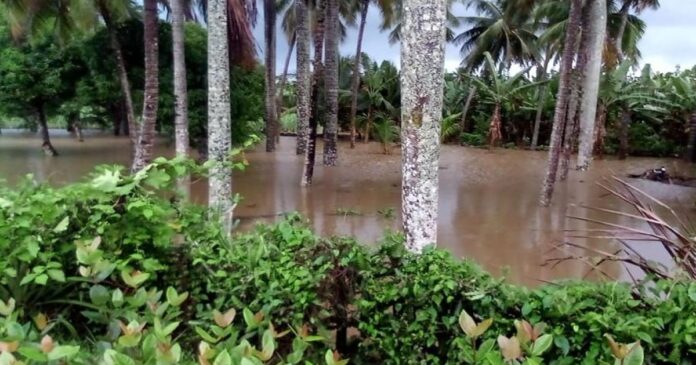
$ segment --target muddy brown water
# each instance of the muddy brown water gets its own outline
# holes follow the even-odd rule
[[[594,162],[590,172],[572,172],[568,181],[559,185],[551,208],[539,208],[538,197],[547,157],[545,152],[497,149],[492,151],[454,146],[443,146],[440,165],[439,246],[459,257],[471,258],[496,275],[505,274],[512,282],[533,285],[546,281],[582,277],[589,271],[586,264],[575,261],[553,267],[541,265],[548,259],[566,254],[549,251],[558,240],[570,240],[609,250],[616,249],[616,243],[597,240],[590,242],[570,237],[568,230],[590,228],[587,223],[566,218],[576,215],[639,228],[640,223],[627,218],[579,208],[583,205],[626,211],[631,210],[595,184],[604,177],[634,173],[661,166],[685,176],[694,176],[693,167],[674,159],[632,158],[622,162],[611,158]],[[352,151],[347,144],[340,144],[340,166],[332,168],[317,165],[313,187],[304,189],[299,186],[302,164],[301,158],[294,154],[294,138],[282,136],[277,153],[265,153],[261,147],[247,154],[250,165],[246,171],[234,173],[233,190],[244,198],[234,215],[240,220],[239,230],[247,230],[257,222],[270,222],[278,219],[285,213],[298,211],[309,219],[316,232],[322,235],[352,235],[369,245],[379,241],[387,229],[396,230],[400,228],[400,151],[395,148],[392,155],[384,155],[379,144],[360,144]],[[61,155],[53,158],[42,155],[39,138],[33,134],[5,132],[0,138],[0,178],[12,183],[30,172],[38,180],[58,185],[78,180],[99,164],[130,164],[129,140],[94,132],[87,134],[85,142],[79,143],[63,132],[54,137],[54,145]],[[695,218],[696,189],[633,179],[635,185],[676,208],[688,218]],[[663,251],[654,244],[636,244],[639,250],[658,262],[666,260]],[[198,181],[193,184],[193,197],[197,202],[206,203],[206,181]],[[605,272],[619,279],[627,279],[626,271],[618,263],[602,267]],[[171,156],[174,148],[163,142],[158,144],[157,155]],[[395,213],[393,219],[380,214],[391,210]],[[322,161],[320,145],[316,161]]]

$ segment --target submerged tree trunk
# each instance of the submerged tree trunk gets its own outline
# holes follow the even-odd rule
[[[138,141],[136,147],[136,151],[131,170],[136,171],[140,170],[152,161],[154,147],[155,131],[157,116],[159,97],[159,82],[158,73],[159,69],[158,22],[157,0],[144,0],[144,31],[145,65],[145,78],[142,123],[138,132]]]
[[[39,102],[36,107],[36,111],[39,124],[42,138],[42,148],[44,152],[47,156],[58,156],[58,153],[51,143],[49,132],[47,124],[47,120],[43,102]]]
[[[182,157],[188,157],[189,140],[188,123],[188,103],[187,80],[185,53],[184,7],[184,0],[170,0],[172,17],[173,61],[174,93],[175,103],[174,107],[175,115],[175,145],[176,155]],[[190,186],[188,177],[182,177],[177,181],[178,188],[187,199],[190,194]]]
[[[568,25],[566,30],[565,41],[566,46],[563,52],[560,68],[560,77],[558,94],[556,102],[552,132],[549,148],[549,154],[547,167],[542,187],[540,202],[542,206],[549,206],[553,193],[556,180],[564,128],[566,124],[568,110],[567,105],[570,92],[571,80],[571,76],[575,54],[575,46],[578,41],[580,29],[580,22],[582,11],[582,0],[572,0]]]
[[[579,147],[577,165],[577,169],[581,171],[588,170],[592,156],[592,151],[600,80],[603,49],[606,32],[607,20],[607,11],[606,0],[596,0],[588,3],[589,9],[589,22],[583,31],[586,29],[588,38],[588,49],[582,49],[581,52],[587,52],[587,64],[583,71],[582,95],[580,111],[580,124]]]
[[[436,243],[437,235],[440,133],[442,115],[445,41],[446,29],[445,24],[447,5],[446,0],[404,0],[403,10],[401,58],[402,144],[402,216],[406,238],[406,248],[412,252],[420,253],[427,245]]]
[[[493,114],[491,118],[488,135],[489,139],[489,149],[496,147],[502,139],[501,124],[501,108],[500,103],[496,103]]]
[[[629,146],[628,136],[631,119],[631,111],[627,108],[622,108],[620,115],[619,141],[619,152],[618,150],[619,159],[623,160],[627,158]]]
[[[357,106],[360,82],[360,75],[362,51],[362,45],[364,33],[369,7],[370,0],[361,0],[361,15],[357,43],[356,52],[354,60],[353,71],[351,86],[351,106],[350,143],[350,147],[355,149],[356,133]]]
[[[124,104],[124,112],[126,119],[128,128],[128,134],[131,140],[133,157],[134,158],[138,139],[137,132],[137,125],[135,115],[130,83],[127,72],[121,46],[117,36],[117,30],[110,13],[104,3],[105,0],[100,0],[98,3],[100,14],[104,21],[110,42],[110,46],[114,54],[116,66],[116,71],[118,76]]]
[[[296,93],[297,119],[296,154],[300,155],[306,153],[307,139],[309,135],[309,123],[311,110],[310,103],[311,96],[310,91],[310,38],[308,18],[309,16],[309,10],[304,0],[295,0],[297,48],[297,72]]]
[[[686,154],[684,159],[689,162],[696,162],[696,110],[691,115],[689,121],[689,132],[687,148]]]
[[[531,150],[536,150],[538,145],[538,140],[541,121],[543,113],[544,105],[546,98],[546,89],[547,85],[545,83],[539,86],[539,93],[538,97],[536,114],[533,128],[531,146]],[[537,82],[542,82],[546,81],[548,65],[552,57],[548,53],[548,49],[543,66],[541,64],[536,67],[538,67]]]
[[[326,0],[319,0],[316,11],[316,16],[313,35],[314,37],[314,50],[315,54],[314,65],[314,71],[311,94],[312,104],[309,122],[309,133],[306,144],[305,161],[301,184],[303,186],[308,186],[312,184],[316,153],[316,143],[318,120],[320,116],[319,105],[321,99],[320,94],[320,83],[323,78],[324,67],[322,60],[324,41],[325,36],[324,31],[324,23]]]
[[[324,131],[324,148],[323,161],[325,166],[336,166],[338,157],[337,145],[338,133],[338,82],[339,72],[338,67],[339,55],[338,42],[340,38],[339,9],[339,0],[327,0],[327,7],[325,44],[325,89],[327,116]]]
[[[606,133],[606,123],[607,113],[605,105],[601,102],[598,107],[597,116],[597,125],[595,129],[594,142],[593,152],[595,156],[599,159],[603,159],[605,146],[604,144],[604,140]]]
[[[72,129],[79,143],[80,142],[84,142],[84,137],[82,131],[81,123],[79,119],[75,119],[73,123],[72,124]]]
[[[266,152],[273,152],[275,148],[277,122],[276,97],[275,62],[276,64],[276,0],[264,0],[264,17],[265,55],[265,115],[266,123],[265,127],[266,137]]]
[[[293,51],[294,50],[297,36],[297,33],[293,33],[290,43],[289,49],[287,55],[284,65],[283,73],[278,86],[277,95],[276,111],[277,113],[276,120],[277,124],[276,133],[276,143],[280,142],[279,141],[280,131],[281,130],[280,123],[282,115],[284,102],[284,91],[287,80],[288,71]]]
[[[472,102],[477,90],[475,86],[470,86],[466,101],[463,108],[461,117],[460,121],[461,131],[462,133],[466,133],[467,127],[467,114],[470,109]]]
[[[226,0],[208,0],[208,121],[208,159],[214,163],[209,172],[209,181],[208,202],[212,212],[220,217],[222,225],[226,233],[230,234],[232,226],[233,201],[231,197],[232,189],[232,169],[227,165],[231,144],[230,119],[231,121],[230,100],[229,53],[227,31],[227,26]]]

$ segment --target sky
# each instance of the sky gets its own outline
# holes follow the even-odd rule
[[[661,0],[661,7],[657,10],[647,10],[641,14],[641,18],[647,23],[647,30],[639,46],[643,56],[641,64],[650,63],[655,70],[664,72],[673,71],[677,65],[688,68],[696,64],[696,23],[693,19],[693,14],[696,14],[696,0]],[[363,44],[363,51],[376,61],[388,60],[394,62],[398,68],[400,57],[400,48],[398,44],[390,45],[388,38],[388,31],[381,32],[379,26],[381,21],[379,11],[371,7],[368,16]],[[345,56],[354,55],[357,41],[357,26],[348,29],[347,37],[341,45],[341,55]],[[277,73],[281,74],[289,45],[279,27],[278,31],[277,54]],[[456,69],[462,58],[457,46],[451,44],[447,46],[445,65],[448,70]],[[257,25],[254,30],[259,56],[263,58],[263,16],[261,6]],[[454,13],[459,16],[468,15],[466,9],[461,5],[455,5]],[[290,73],[294,73],[295,67],[295,55],[291,57]]]

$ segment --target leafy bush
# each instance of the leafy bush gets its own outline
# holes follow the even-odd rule
[[[170,189],[179,174],[205,172],[190,162],[159,160],[143,172],[127,177],[114,168],[101,168],[85,182],[57,189],[27,181],[13,189],[0,188],[0,348],[3,363],[10,363],[10,357],[31,363],[67,361],[78,364],[193,364],[239,364],[244,355],[250,363],[345,363],[327,348],[333,348],[356,364],[451,364],[474,363],[490,365],[519,362],[527,364],[608,364],[640,347],[648,364],[688,364],[696,362],[696,318],[696,283],[688,281],[655,281],[649,286],[633,288],[623,283],[566,282],[529,289],[509,285],[488,275],[472,262],[457,260],[445,251],[432,249],[417,257],[403,250],[401,235],[389,235],[378,249],[369,249],[346,237],[325,239],[315,236],[300,217],[293,215],[272,226],[260,225],[254,230],[228,239],[208,217],[203,207],[179,203]]]

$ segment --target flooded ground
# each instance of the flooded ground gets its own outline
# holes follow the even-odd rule
[[[508,267],[510,281],[531,285],[562,278],[581,278],[587,271],[587,265],[577,262],[565,263],[555,268],[542,265],[546,259],[563,254],[548,252],[555,242],[570,238],[567,230],[588,228],[586,223],[568,219],[567,215],[578,215],[630,226],[640,225],[627,218],[582,209],[577,206],[584,205],[626,211],[627,207],[609,195],[595,183],[605,177],[635,173],[662,166],[681,175],[694,176],[693,168],[673,159],[634,158],[624,161],[609,159],[595,162],[588,173],[572,172],[569,181],[559,185],[552,208],[540,208],[538,199],[547,153],[501,149],[492,151],[454,146],[443,146],[441,160],[439,245],[457,256],[473,259],[495,274],[504,273]],[[332,168],[317,166],[313,187],[306,189],[299,187],[302,159],[294,154],[294,138],[282,137],[278,152],[268,154],[261,149],[248,153],[249,167],[245,172],[235,172],[233,189],[245,198],[235,213],[241,222],[240,229],[247,229],[259,221],[273,221],[285,213],[299,211],[309,219],[317,232],[323,235],[351,235],[368,244],[378,241],[387,229],[399,229],[400,189],[400,153],[397,148],[392,155],[383,155],[378,144],[359,144],[355,150],[350,150],[347,144],[340,144],[340,166]],[[82,144],[66,135],[54,137],[54,145],[61,155],[54,158],[42,156],[37,136],[5,132],[0,138],[0,177],[11,183],[29,172],[39,180],[60,184],[80,179],[98,164],[128,164],[130,159],[129,140],[91,133]],[[696,189],[634,179],[637,186],[682,211],[688,218],[695,217]],[[665,259],[661,249],[644,243],[639,249],[657,261]],[[205,203],[206,181],[197,181],[193,187],[194,200]],[[606,272],[617,278],[627,278],[624,270],[617,264],[603,267]],[[163,143],[158,146],[157,154],[169,156],[173,150]],[[594,241],[591,245],[611,250],[615,243]]]

